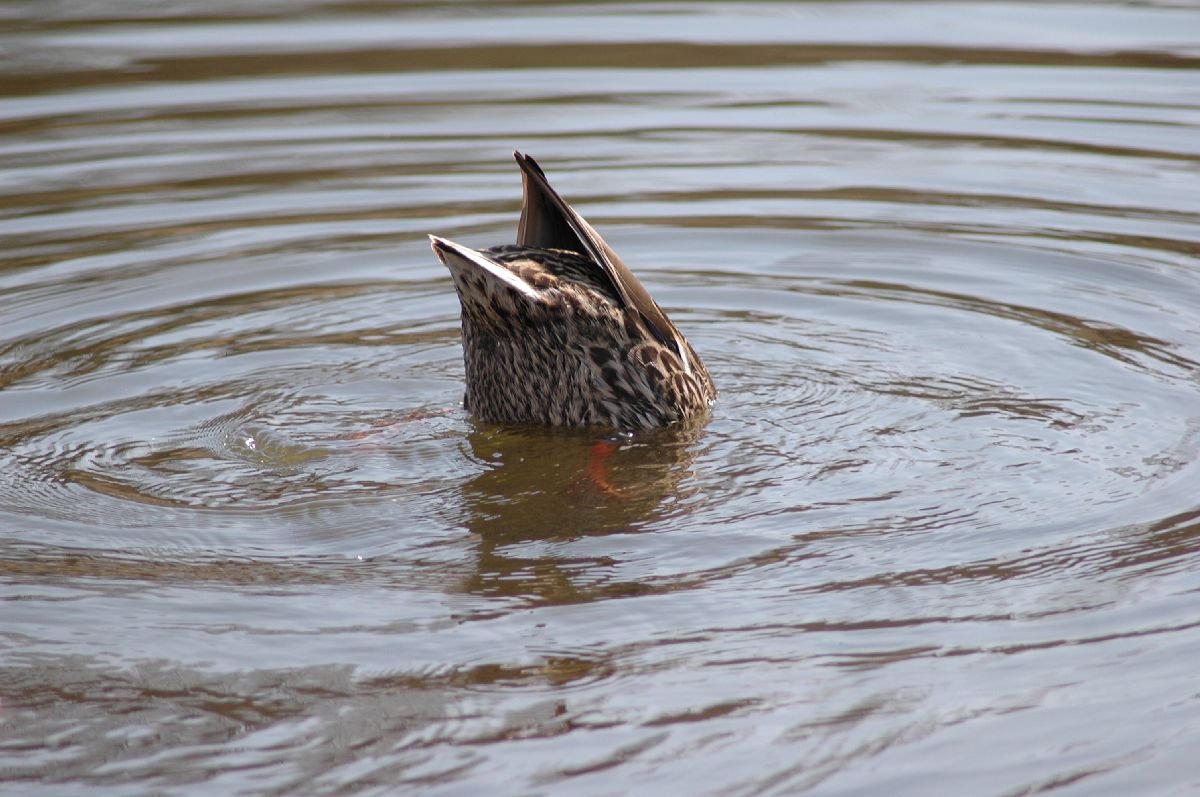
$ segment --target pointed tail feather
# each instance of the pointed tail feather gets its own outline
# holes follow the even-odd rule
[[[482,274],[485,280],[501,283],[521,295],[534,302],[540,302],[544,299],[538,291],[503,265],[494,261],[478,251],[460,245],[430,234],[431,248],[444,265],[453,272],[465,274],[476,272]]]

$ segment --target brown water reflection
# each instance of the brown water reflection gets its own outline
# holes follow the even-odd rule
[[[583,536],[615,534],[633,535],[680,511],[697,492],[696,486],[680,488],[695,458],[695,448],[703,433],[703,420],[630,439],[597,437],[595,433],[546,432],[538,429],[485,427],[469,436],[473,456],[490,467],[463,487],[464,524],[478,539],[478,573],[466,582],[465,589],[484,595],[518,597],[537,603],[559,604],[647,594],[655,588],[645,582],[612,580],[603,573],[615,563],[609,555],[582,558],[550,554],[532,555],[518,553],[522,543],[539,543],[538,548]],[[601,456],[596,447],[612,448]]]
[[[374,73],[383,75],[408,71],[460,71],[465,65],[478,70],[620,68],[632,63],[647,69],[767,68],[783,65],[806,65],[840,61],[903,63],[1015,65],[1085,67],[1128,67],[1170,69],[1194,69],[1200,65],[1200,58],[1152,51],[1131,51],[1101,54],[1019,49],[969,49],[949,47],[816,46],[754,44],[750,46],[700,45],[665,41],[645,44],[575,43],[567,45],[522,43],[518,46],[472,46],[466,59],[462,49],[443,47],[305,53],[303,57],[304,71],[314,74]],[[136,72],[85,70],[23,75],[19,80],[0,81],[0,92],[32,95],[96,85],[106,86],[145,81],[148,77],[175,83],[293,74],[297,73],[297,53],[259,54],[138,59]],[[331,107],[344,112],[371,106],[348,104]],[[29,132],[29,128],[17,127],[12,132]]]

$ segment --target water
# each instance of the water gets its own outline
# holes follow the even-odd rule
[[[1197,789],[1200,523],[1200,81],[1200,17],[1191,3],[678,3],[652,4],[128,3],[8,3],[0,54],[0,789],[12,795],[449,794],[1182,794]],[[521,191],[512,149],[528,151],[633,267],[709,365],[722,397],[705,424],[620,440],[604,487],[587,474],[589,447],[605,434],[502,428],[464,414],[456,297],[426,233],[481,247],[513,240]]]

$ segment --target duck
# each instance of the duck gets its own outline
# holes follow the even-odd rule
[[[476,250],[430,234],[431,249],[450,272],[461,309],[461,330],[465,377],[464,410],[484,422],[562,427],[601,427],[622,432],[637,432],[666,426],[706,414],[718,396],[710,374],[690,344],[621,259],[590,224],[560,196],[532,156],[513,152],[522,175],[523,199],[515,243]]]

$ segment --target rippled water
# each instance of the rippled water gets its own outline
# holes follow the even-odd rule
[[[1200,17],[1193,3],[913,3],[395,4],[380,2],[94,2],[5,4],[0,61],[0,792],[25,795],[112,794],[1178,794],[1199,788],[1200,703],[1194,671],[1200,656]],[[482,246],[512,241],[521,194],[512,149],[527,150],[635,269],[710,366],[722,396],[706,424],[617,440],[605,489],[588,473],[589,447],[607,435],[485,426],[463,413],[457,305],[449,276],[428,250],[427,232]]]

